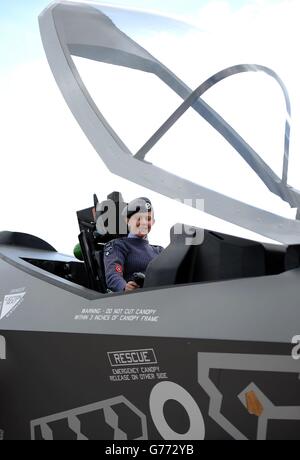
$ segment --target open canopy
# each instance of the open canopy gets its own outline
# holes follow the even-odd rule
[[[201,43],[201,31],[180,21],[152,14],[89,3],[77,3],[62,1],[51,4],[40,16],[40,26],[43,43],[49,63],[58,85],[69,107],[90,141],[111,172],[168,197],[179,200],[194,207],[199,207],[199,200],[204,200],[205,212],[285,244],[296,244],[300,242],[300,222],[282,217],[240,200],[239,193],[235,196],[220,187],[227,175],[226,169],[232,168],[231,161],[234,155],[250,177],[254,175],[259,178],[262,185],[293,208],[300,209],[300,192],[287,184],[288,170],[291,107],[287,91],[280,77],[271,68],[261,65],[235,63],[210,75],[201,68],[201,53],[205,53],[205,43]],[[282,132],[272,132],[272,136],[279,140],[281,155],[281,168],[271,168],[263,158],[258,139],[264,127],[254,132],[254,143],[243,137],[235,127],[230,125],[223,106],[218,112],[208,100],[209,90],[213,91],[212,102],[218,97],[215,86],[230,80],[235,88],[240,88],[241,81],[247,73],[264,75],[272,91],[268,96],[272,103],[277,99],[281,115],[276,119],[282,124]],[[97,105],[81,76],[78,59],[100,63],[102,80],[98,82],[104,94],[112,89],[115,97],[117,116],[114,120],[111,97],[104,98]],[[145,115],[136,114],[144,121],[142,129],[138,122],[130,124],[133,135],[130,139],[122,125],[128,126],[126,119],[118,114],[124,107],[118,97],[120,90],[114,79],[117,73],[123,77],[123,85],[128,78],[132,84],[125,107],[128,112],[136,110],[134,99],[138,98]],[[209,163],[214,169],[210,182],[218,178],[222,169],[222,180],[215,186],[207,181],[206,167]],[[198,174],[199,180],[192,180],[184,173],[188,167]],[[178,175],[172,169],[175,157],[183,163]],[[191,150],[191,145],[194,149],[194,160],[189,162],[186,150]],[[137,79],[143,83],[142,95],[135,86]],[[237,171],[237,183],[243,183],[243,176]],[[149,99],[154,99],[154,111],[147,104]],[[181,145],[181,152],[175,152],[176,143]],[[229,99],[230,105],[234,105],[235,99]],[[173,143],[166,143],[172,137]],[[244,116],[241,112],[236,119]],[[251,94],[251,87],[246,90]]]

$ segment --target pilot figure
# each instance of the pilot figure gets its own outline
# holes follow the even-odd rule
[[[115,292],[126,291],[132,291],[140,287],[133,279],[133,273],[145,273],[148,265],[151,261],[161,253],[164,248],[160,246],[149,245],[148,234],[155,222],[152,204],[148,198],[142,197],[130,202],[123,210],[122,215],[125,219],[127,223],[129,231],[128,236],[111,241],[105,245],[104,254],[104,260],[107,288]]]

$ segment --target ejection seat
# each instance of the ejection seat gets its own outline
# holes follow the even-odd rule
[[[89,288],[104,293],[110,292],[107,288],[105,276],[105,271],[104,267],[103,254],[105,244],[114,239],[124,236],[124,232],[121,234],[121,223],[119,217],[122,211],[127,204],[124,201],[121,193],[114,192],[107,196],[107,200],[99,203],[97,196],[94,194],[94,206],[77,212],[77,216],[80,229],[79,241],[88,277],[89,284]],[[114,228],[114,232],[98,232],[101,225],[103,229]],[[108,219],[112,219],[114,225],[108,226]],[[95,223],[98,222],[98,230]]]

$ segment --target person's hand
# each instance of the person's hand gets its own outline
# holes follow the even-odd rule
[[[132,291],[138,288],[139,288],[138,284],[133,281],[129,281],[126,285],[125,288],[125,292],[128,291]]]

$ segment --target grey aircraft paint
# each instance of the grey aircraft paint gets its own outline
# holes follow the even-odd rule
[[[77,440],[96,439],[135,440],[150,439],[181,440],[228,439],[300,439],[300,364],[297,338],[300,332],[300,316],[299,299],[300,269],[299,246],[292,247],[297,257],[295,265],[277,273],[206,282],[185,283],[145,288],[129,294],[102,294],[71,281],[70,272],[72,265],[82,270],[84,265],[71,257],[60,254],[45,242],[28,236],[1,233],[0,242],[0,439],[70,439]],[[108,45],[114,32],[109,18],[110,8],[62,1],[53,3],[40,17],[42,37],[49,63],[67,102],[90,140],[111,170],[127,178],[173,198],[179,195],[205,198],[209,204],[209,212],[287,244],[299,244],[299,222],[285,219],[240,203],[179,178],[174,190],[174,177],[132,156],[86,94],[73,65],[71,54],[95,51],[91,46],[98,37]],[[144,65],[147,60],[173,84],[177,79],[150,55],[127,37],[115,57],[122,61],[122,51],[128,53],[124,65]],[[238,148],[243,148],[243,142],[215,112],[198,100],[195,107],[211,124],[224,130]],[[298,191],[284,189],[284,183],[274,185],[270,171],[265,170],[261,164],[260,174],[277,195],[294,204],[298,196]],[[185,101],[191,95],[191,90],[177,81],[177,89]],[[88,17],[100,29],[75,28]],[[254,152],[246,149],[242,153],[257,169]],[[64,267],[59,276],[49,272],[52,266]],[[108,51],[106,59],[112,59]]]

